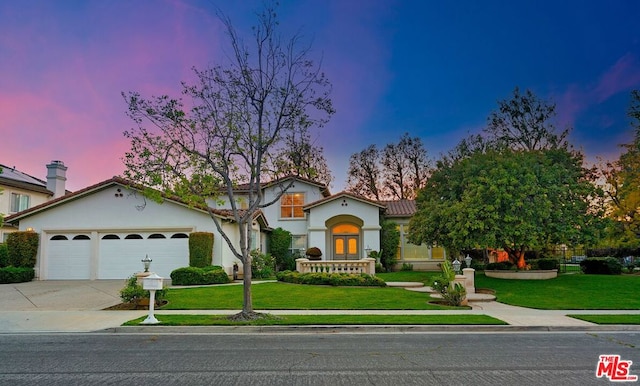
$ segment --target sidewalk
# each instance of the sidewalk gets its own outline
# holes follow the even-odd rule
[[[0,334],[48,332],[94,332],[98,331],[119,332],[211,332],[222,333],[230,331],[235,332],[287,331],[291,332],[326,331],[358,331],[365,332],[388,331],[426,331],[459,332],[482,331],[557,331],[561,330],[592,331],[617,330],[640,331],[640,326],[601,326],[568,317],[567,314],[640,314],[640,310],[540,310],[511,306],[493,301],[470,301],[471,310],[256,310],[277,315],[301,314],[306,315],[354,314],[385,315],[457,315],[480,314],[487,315],[506,322],[508,326],[325,326],[318,327],[300,326],[272,326],[256,328],[222,327],[206,327],[200,328],[147,326],[135,327],[120,327],[124,322],[147,315],[149,311],[102,311],[107,307],[120,303],[119,291],[124,285],[123,280],[106,280],[102,281],[48,281],[0,285]],[[236,313],[240,310],[155,310],[158,317],[169,314],[197,314],[226,315]]]

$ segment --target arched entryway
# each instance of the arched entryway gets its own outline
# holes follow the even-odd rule
[[[355,260],[360,258],[359,248],[360,242],[360,230],[355,224],[343,223],[334,226],[331,228],[333,249],[333,255],[335,260]]]

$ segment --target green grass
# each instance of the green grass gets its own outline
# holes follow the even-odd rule
[[[385,310],[415,310],[446,309],[453,308],[429,304],[430,298],[428,294],[405,290],[401,288],[382,287],[340,287],[303,285],[277,282],[252,285],[253,308],[266,310],[281,309],[289,310],[296,309],[306,310],[319,309],[362,310],[366,309]],[[243,287],[239,285],[177,289],[169,289],[167,296],[168,304],[161,308],[174,310],[191,309],[242,309]]]
[[[640,275],[596,275],[574,274],[559,275],[557,278],[548,280],[512,280],[489,278],[477,271],[475,281],[476,288],[486,288],[495,290],[498,301],[507,304],[539,309],[640,309],[640,297],[638,293],[640,286]]]
[[[566,315],[578,319],[585,321],[603,325],[610,324],[640,325],[640,314],[622,314],[618,315],[614,314],[599,315],[593,314],[583,314],[581,315]]]
[[[267,318],[249,322],[233,322],[223,315],[155,315],[162,326],[208,326],[215,325],[219,326],[236,325],[505,325],[505,322],[486,315],[295,315],[277,316],[271,315]],[[142,317],[125,323],[124,326],[138,326],[146,317]]]
[[[376,273],[376,276],[380,277],[386,282],[421,282],[426,284],[430,284],[433,278],[441,274],[440,272],[409,271],[397,271],[399,272],[381,273]]]

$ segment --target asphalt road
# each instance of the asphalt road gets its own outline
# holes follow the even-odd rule
[[[610,383],[606,378],[596,379],[595,372],[599,354],[619,354],[623,360],[633,360],[631,374],[640,374],[640,333],[550,333],[472,333],[450,334],[441,333],[325,334],[237,334],[177,335],[122,334],[109,333],[0,335],[0,385],[93,385],[116,384],[145,385],[596,385]]]

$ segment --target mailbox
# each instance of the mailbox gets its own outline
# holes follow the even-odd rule
[[[146,290],[162,290],[163,288],[163,278],[159,276],[155,273],[151,273],[151,274],[147,276],[142,279],[143,283],[143,289]]]

